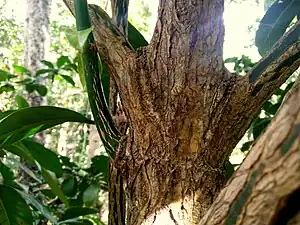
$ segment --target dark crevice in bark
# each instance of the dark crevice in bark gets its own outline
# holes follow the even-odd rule
[[[125,196],[123,178],[121,172],[116,168],[115,168],[113,163],[111,160],[109,167],[110,172],[109,175],[109,217],[108,224],[111,225],[126,225],[125,218],[126,197]]]
[[[174,217],[172,210],[173,209],[169,209],[169,213],[170,217],[174,223],[175,225],[179,225],[179,224]]]
[[[272,222],[271,221],[270,225],[284,225],[288,224],[288,222],[300,212],[300,188],[299,188],[296,190],[288,196],[278,205],[279,209],[279,210],[276,214],[276,216]]]

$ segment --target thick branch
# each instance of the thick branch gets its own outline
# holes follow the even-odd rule
[[[125,84],[128,79],[126,79],[128,75],[128,69],[132,63],[133,58],[134,59],[135,55],[129,43],[124,36],[119,30],[112,22],[108,15],[98,6],[94,5],[89,5],[89,11],[90,17],[93,27],[93,32],[97,45],[98,50],[102,58],[108,66],[109,70],[114,77],[120,82],[120,77],[122,77],[122,83]],[[74,16],[74,7],[73,0],[64,0],[65,3]]]
[[[209,210],[199,223],[201,225],[212,225],[233,224],[237,225],[268,224],[285,224],[293,218],[296,218],[299,205],[293,205],[293,200],[297,199],[299,204],[300,192],[300,88],[299,85],[289,97],[276,117],[263,135],[254,146],[241,166],[230,181],[226,188],[222,190],[220,194]]]
[[[253,91],[254,95],[259,95],[263,92],[264,93],[269,92],[268,89],[274,89],[274,83],[283,82],[299,67],[300,63],[300,38],[299,40],[300,32],[300,19],[290,31],[285,34],[275,45],[272,51],[268,53],[265,57],[261,59],[258,63],[247,75],[249,79],[250,83],[250,87]]]

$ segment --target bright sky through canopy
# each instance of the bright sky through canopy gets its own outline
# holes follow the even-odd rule
[[[224,14],[225,28],[224,59],[231,57],[245,55],[250,57],[253,61],[257,61],[260,57],[255,46],[253,46],[254,42],[255,32],[258,25],[257,21],[264,15],[264,1],[240,0],[235,1],[227,0],[225,3],[225,10]],[[6,2],[6,18],[16,17],[17,22],[23,23],[26,11],[25,0],[10,0]],[[149,24],[148,34],[144,32],[145,37],[149,40],[151,36],[151,31],[153,31],[155,25],[157,12],[157,0],[153,1],[144,1],[143,5],[148,6],[151,17],[147,18],[146,24]],[[142,2],[141,0],[131,0],[129,14],[134,24],[141,24],[141,17],[138,15],[141,10]],[[60,3],[61,7],[64,7],[61,0],[53,0],[52,12],[52,16],[58,16],[58,9],[55,3]],[[93,3],[106,2],[100,0],[89,0],[89,3]],[[64,23],[70,24],[70,21],[60,21]],[[3,0],[0,0],[0,5],[3,5]]]

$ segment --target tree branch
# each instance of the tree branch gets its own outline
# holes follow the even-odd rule
[[[250,89],[252,89],[253,95],[259,96],[262,93],[267,93],[271,89],[275,89],[274,84],[279,82],[281,84],[299,67],[300,63],[300,19],[290,31],[285,34],[275,45],[272,51],[270,52],[258,62],[258,64],[249,72],[247,76],[249,80],[250,84]]]
[[[89,5],[89,13],[90,17],[93,27],[93,32],[99,53],[104,61],[107,65],[111,73],[116,79],[118,84],[126,84],[128,74],[128,70],[132,61],[135,57],[135,54],[131,46],[124,36],[119,30],[113,23],[109,16],[99,6],[93,5]],[[73,0],[63,0],[64,2],[74,16],[74,5]],[[122,81],[121,83],[120,77],[122,77]]]
[[[253,147],[241,166],[235,173],[228,183],[227,187],[223,189],[211,207],[206,214],[201,220],[199,225],[214,225],[241,224],[245,225],[256,224],[285,224],[293,218],[297,218],[297,210],[299,210],[299,204],[293,205],[293,199],[299,202],[300,196],[300,98],[300,86],[298,86],[288,98],[280,111],[276,116],[264,134]]]

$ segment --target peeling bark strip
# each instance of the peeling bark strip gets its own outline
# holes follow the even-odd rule
[[[223,53],[224,28],[222,15],[224,6],[223,0],[197,0],[193,1],[177,0],[160,0],[158,18],[154,34],[150,44],[135,51],[130,46],[123,35],[108,16],[98,7],[94,5],[89,6],[90,17],[94,27],[93,31],[99,52],[108,67],[109,72],[116,82],[129,124],[129,131],[113,165],[121,172],[125,181],[126,203],[127,207],[126,224],[130,225],[153,224],[159,225],[174,224],[174,220],[179,224],[196,225],[203,217],[225,183],[224,163],[259,111],[261,106],[300,65],[299,52],[299,44],[293,45],[279,55],[267,66],[259,66],[268,60],[268,55],[258,63],[257,68],[263,67],[254,83],[249,83],[251,72],[246,76],[241,77],[230,74],[224,65],[222,57]],[[232,220],[241,225],[241,220],[248,221],[247,213],[249,206],[253,213],[266,213],[259,218],[270,218],[280,208],[280,204],[285,202],[285,197],[298,188],[299,154],[295,149],[300,141],[291,134],[294,126],[294,121],[296,117],[299,125],[299,94],[293,98],[293,108],[283,107],[283,112],[277,116],[276,122],[257,144],[241,168],[232,181],[230,190],[222,193],[218,201],[227,200],[223,205],[215,205],[203,219],[202,224],[224,224],[230,211]],[[280,148],[285,142],[290,150],[282,154]],[[72,0],[63,0],[73,12]],[[283,163],[292,169],[286,173]],[[260,205],[255,205],[259,199],[267,201],[260,201]],[[273,137],[274,142],[267,142]]]
[[[204,217],[198,225],[219,225],[226,224],[243,225],[254,224],[261,225],[265,224],[272,225],[286,224],[296,216],[299,211],[300,187],[300,100],[300,86],[298,86],[283,105],[282,109],[274,119],[264,134],[254,146],[241,166],[236,172],[226,187],[221,192],[218,197]],[[295,203],[296,198],[298,200],[296,205]]]

